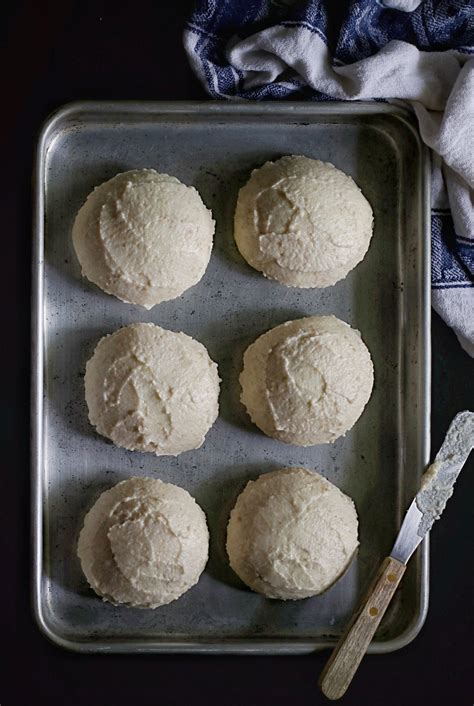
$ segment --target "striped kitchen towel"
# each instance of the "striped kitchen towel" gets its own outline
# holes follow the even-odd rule
[[[198,0],[195,10],[185,29],[184,42],[191,65],[213,98],[341,100],[384,99],[404,102],[416,113],[423,141],[432,149],[433,176],[432,185],[432,303],[434,308],[453,329],[465,350],[474,357],[474,6],[471,0],[347,0],[343,4],[328,0]]]

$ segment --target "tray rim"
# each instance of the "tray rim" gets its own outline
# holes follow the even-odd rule
[[[423,251],[421,281],[423,318],[420,333],[424,373],[421,392],[424,402],[422,453],[424,466],[429,463],[430,451],[431,384],[431,312],[430,289],[431,279],[430,184],[431,178],[429,150],[422,141],[412,114],[406,107],[374,101],[280,102],[208,101],[81,100],[66,103],[49,115],[40,127],[35,148],[32,182],[33,206],[31,316],[31,367],[30,426],[31,540],[32,562],[31,600],[34,619],[41,633],[56,646],[78,653],[198,653],[202,654],[283,655],[306,654],[335,646],[338,638],[298,639],[231,639],[194,641],[190,640],[148,640],[144,639],[80,641],[64,637],[49,625],[43,610],[41,589],[43,557],[43,505],[44,493],[41,465],[43,457],[43,347],[44,323],[42,310],[44,290],[44,191],[43,176],[49,136],[60,122],[77,114],[89,112],[112,115],[119,112],[140,113],[146,116],[190,113],[229,116],[239,113],[250,116],[261,114],[327,115],[382,114],[391,115],[401,120],[414,136],[421,154],[422,243]],[[429,601],[429,534],[417,550],[420,554],[420,586],[418,611],[410,625],[400,634],[388,640],[370,643],[368,654],[384,654],[401,649],[413,641],[422,628],[427,616]]]

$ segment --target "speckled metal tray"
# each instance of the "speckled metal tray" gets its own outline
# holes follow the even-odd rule
[[[40,629],[57,644],[80,651],[250,653],[298,653],[333,645],[380,560],[388,553],[428,457],[430,359],[428,159],[411,116],[402,109],[379,103],[205,103],[77,103],[64,107],[47,121],[39,138],[35,179],[36,213],[33,260],[33,314],[32,475],[34,563],[34,609]],[[151,311],[122,303],[82,279],[71,241],[72,220],[90,190],[116,172],[150,166],[195,186],[215,215],[217,226],[211,262],[201,282],[178,299],[158,305]],[[290,289],[264,278],[241,259],[233,242],[232,221],[237,192],[253,168],[272,158],[295,153],[330,161],[353,176],[375,209],[375,233],[366,259],[343,281],[325,290]],[[126,452],[96,434],[87,419],[83,385],[84,367],[100,336],[135,321],[151,321],[173,330],[182,330],[204,343],[219,366],[222,383],[219,417],[201,449],[173,458]],[[285,465],[301,465],[320,471],[355,500],[360,520],[360,552],[344,577],[323,595],[297,602],[271,601],[246,589],[228,567],[224,543],[229,511],[248,478]],[[239,402],[238,376],[245,347],[267,329],[294,317],[334,313],[360,330],[375,360],[375,389],[364,414],[351,432],[334,444],[303,449],[268,439],[251,424]],[[210,561],[199,583],[174,604],[152,611],[113,606],[100,601],[87,586],[76,557],[76,543],[83,516],[102,490],[133,474],[154,476],[183,486],[194,495],[207,514],[211,534]],[[370,651],[384,652],[402,647],[418,633],[428,608],[428,554],[426,541],[416,556]]]

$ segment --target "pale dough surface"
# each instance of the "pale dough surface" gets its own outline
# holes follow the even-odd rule
[[[184,489],[157,479],[132,477],[103,492],[85,518],[78,544],[78,555],[88,583],[99,596],[113,603],[145,608],[155,608],[177,599],[197,582],[207,562],[209,537],[205,515],[192,496]]]
[[[253,171],[247,184],[240,190],[234,218],[234,235],[240,253],[252,267],[288,286],[307,288],[329,286],[344,278],[363,258],[367,251],[372,236],[373,218],[371,206],[353,179],[331,164],[303,156],[285,156],[274,162],[267,162],[260,168]]]
[[[100,340],[91,359],[87,362],[85,378],[85,395],[91,423],[100,434],[110,439],[117,445],[131,450],[150,452],[159,455],[175,455],[188,450],[199,448],[218,414],[219,377],[216,364],[211,360],[205,347],[186,334],[173,332],[150,323],[137,323],[120,329]]]
[[[353,501],[336,487],[317,473],[301,468],[287,468],[262,475],[255,481],[250,481],[238,498],[229,520],[227,536],[227,550],[232,568],[250,588],[271,598],[296,600],[321,593],[336,581],[346,569],[355,553],[358,545],[358,519]]]
[[[303,446],[309,446],[333,441],[349,430],[359,418],[370,397],[373,385],[373,367],[369,351],[356,330],[334,316],[313,316],[287,322],[266,332],[246,349],[240,381],[242,389],[241,400],[254,423],[266,434],[281,441]]]
[[[211,213],[206,207],[196,189],[185,185],[174,177],[158,173],[152,169],[124,171],[94,189],[78,212],[73,228],[73,243],[85,277],[107,292],[126,302],[140,305],[148,309],[163,301],[176,298],[202,278],[209,261],[213,242],[214,224]]]

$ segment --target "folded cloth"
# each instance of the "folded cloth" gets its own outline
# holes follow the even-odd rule
[[[433,150],[432,234],[432,304],[441,317],[452,327],[465,350],[474,357],[474,8],[471,0],[354,0],[341,4],[328,0],[199,0],[184,33],[184,44],[193,69],[213,98],[342,100],[383,99],[407,104],[416,113],[422,139]],[[446,186],[454,224],[446,199]],[[339,17],[342,5],[346,15]]]

